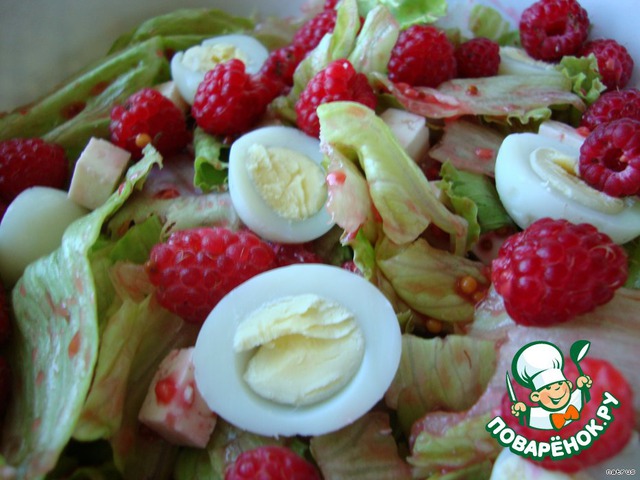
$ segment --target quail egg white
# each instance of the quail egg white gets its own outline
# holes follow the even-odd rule
[[[280,126],[269,126],[254,130],[242,136],[232,144],[229,155],[228,187],[233,204],[240,218],[246,226],[267,240],[285,243],[302,243],[318,238],[331,229],[334,224],[326,208],[327,192],[324,169],[321,164],[323,157],[318,139],[311,137],[292,127]]]
[[[537,220],[544,217],[563,218],[574,223],[589,223],[608,235],[614,242],[622,244],[640,235],[640,201],[636,198],[615,198],[596,190],[580,179],[577,173],[577,164],[579,157],[579,144],[574,139],[554,138],[550,134],[519,133],[507,136],[500,147],[496,160],[495,175],[496,186],[500,199],[508,213],[518,226],[524,229]]]
[[[256,74],[268,57],[269,53],[266,47],[259,41],[253,37],[241,34],[228,34],[219,36],[204,40],[201,44],[180,52],[176,52],[171,59],[171,76],[184,100],[191,105],[194,99],[199,84],[204,80],[205,74],[219,63],[235,58],[243,61],[247,73]]]
[[[193,355],[196,385],[210,409],[226,420],[242,429],[266,436],[318,435],[334,431],[351,423],[371,409],[383,396],[394,377],[399,364],[401,351],[401,333],[395,312],[385,296],[372,284],[360,276],[338,267],[318,264],[298,264],[268,271],[245,282],[224,297],[212,311],[199,332]],[[264,362],[257,373],[271,382],[267,395],[260,386],[256,390],[250,371],[252,362]],[[321,358],[328,352],[342,358],[327,369],[321,362],[313,366],[314,358]],[[290,396],[303,392],[303,402]],[[339,385],[332,384],[336,373],[338,369]],[[319,396],[314,389],[318,384],[323,391]],[[301,345],[306,353],[298,357]],[[256,358],[266,351],[267,358]],[[271,375],[274,371],[282,376]]]

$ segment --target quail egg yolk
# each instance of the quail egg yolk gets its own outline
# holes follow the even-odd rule
[[[185,66],[194,71],[206,72],[212,69],[218,64],[235,58],[240,60],[246,64],[247,59],[242,50],[231,44],[218,43],[211,45],[204,44],[192,47],[186,50],[183,55],[182,62]]]
[[[234,351],[239,352],[254,350],[244,372],[244,379],[252,390],[263,398],[286,405],[303,406],[310,405],[331,397],[346,385],[359,369],[364,353],[364,336],[352,313],[338,303],[314,294],[303,294],[280,298],[255,310],[239,325],[234,338]]]
[[[299,221],[311,217],[323,208],[327,195],[324,173],[318,164],[300,152],[283,147],[266,147],[260,144],[254,144],[248,149],[246,163],[247,170],[254,187],[268,206],[284,219]]]

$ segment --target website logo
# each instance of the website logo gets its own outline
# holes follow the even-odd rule
[[[614,420],[611,409],[620,406],[618,401],[611,393],[605,392],[597,409],[595,418],[586,419],[582,418],[584,406],[591,401],[590,390],[594,381],[587,372],[583,372],[580,363],[588,353],[591,343],[586,340],[578,340],[571,346],[569,357],[576,367],[578,374],[576,378],[567,378],[564,371],[565,357],[560,349],[554,344],[544,341],[532,342],[520,348],[513,358],[510,372],[506,371],[506,388],[511,405],[511,416],[517,418],[520,425],[536,430],[546,430],[553,434],[548,442],[526,438],[526,428],[518,429],[520,433],[509,427],[507,421],[499,416],[492,419],[486,426],[492,437],[515,454],[538,460],[548,457],[559,459],[574,455],[587,448],[599,437]],[[562,431],[566,426],[581,419],[584,426],[576,433],[570,436],[563,436]],[[529,392],[527,398],[517,398],[514,381]]]

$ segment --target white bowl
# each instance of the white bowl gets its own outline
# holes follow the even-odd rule
[[[2,70],[0,77],[0,111],[8,110],[35,99],[61,82],[70,75],[97,58],[107,50],[116,36],[129,30],[146,18],[182,7],[220,7],[233,14],[246,15],[258,11],[266,15],[297,15],[306,0],[235,0],[231,2],[223,0],[185,0],[177,3],[171,0],[156,0],[152,1],[128,0],[3,0],[0,21],[0,63]],[[640,39],[637,34],[633,12],[637,10],[637,0],[617,0],[611,3],[600,0],[581,0],[581,4],[588,10],[593,25],[592,38],[610,36],[626,46],[636,60],[635,73],[631,83],[637,86],[640,82]],[[515,24],[521,12],[533,0],[485,0],[481,2],[501,8]],[[450,5],[472,5],[475,0],[450,0]]]

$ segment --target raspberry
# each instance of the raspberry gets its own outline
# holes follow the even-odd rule
[[[376,106],[377,98],[365,75],[356,71],[348,60],[339,59],[332,62],[311,79],[301,94],[295,106],[296,110],[298,127],[310,136],[318,137],[320,129],[319,120],[316,113],[316,109],[319,105],[335,101],[351,101],[358,102],[372,109]]]
[[[156,296],[161,305],[190,323],[202,324],[214,306],[231,290],[253,276],[275,267],[275,254],[268,244],[264,242],[251,232],[246,230],[235,232],[222,227],[210,228],[203,227],[173,233],[166,243],[157,244],[152,249],[146,268],[151,283],[156,286]]]
[[[228,61],[218,64],[206,74],[204,79],[198,87],[194,100],[191,112],[198,126],[213,135],[226,136],[232,136],[242,134],[251,128],[265,112],[269,103],[275,96],[279,89],[269,77],[258,75],[253,76],[245,72],[245,64],[239,59],[232,59]]]
[[[295,70],[300,62],[304,57],[305,53],[301,47],[295,44],[291,44],[272,51],[263,65],[261,69],[261,73],[274,79],[282,82],[283,86],[293,86],[293,77]]]
[[[122,105],[115,106],[112,110],[110,127],[112,143],[132,153],[132,158],[137,159],[141,157],[143,147],[150,143],[163,155],[170,155],[178,152],[186,146],[190,139],[185,117],[181,110],[170,100],[155,89],[144,88],[129,97]]]
[[[600,124],[606,123],[623,118],[630,118],[640,121],[640,90],[633,88],[625,90],[616,90],[605,92],[592,104],[587,109],[582,116],[581,121],[581,126],[592,130]]]
[[[326,34],[331,33],[335,27],[337,15],[337,10],[328,8],[324,10],[303,24],[294,35],[292,43],[301,48],[303,52],[307,53],[315,48]]]
[[[552,62],[559,61],[563,56],[576,54],[588,36],[590,21],[587,13],[576,0],[540,0],[523,11],[519,25],[520,34],[522,46],[531,57],[540,60]]]
[[[276,262],[278,267],[303,263],[324,263],[322,259],[317,254],[313,252],[308,244],[288,244],[272,243],[271,245],[276,256]]]
[[[388,68],[389,79],[397,83],[404,83],[414,86],[436,87],[444,81],[454,78],[456,74],[455,48],[443,31],[433,26],[423,25],[414,25],[401,32],[391,52]]]
[[[608,90],[613,90],[623,88],[627,85],[633,73],[634,63],[633,59],[624,46],[612,39],[598,39],[587,42],[582,48],[579,53],[580,56],[587,56],[592,54],[596,57],[598,68],[602,83],[606,86]]]
[[[607,302],[613,297],[615,290],[624,284],[628,275],[627,258],[624,250],[590,224],[573,224],[567,220],[544,218],[533,223],[525,230],[508,237],[499,250],[497,258],[493,260],[491,277],[496,290],[503,298],[507,312],[517,324],[533,326],[548,326],[567,321],[578,315],[586,313]]]
[[[636,195],[640,193],[640,120],[624,118],[597,127],[588,135],[580,149],[579,172],[582,179],[594,188],[614,197],[620,197]]]
[[[25,189],[35,186],[43,186],[61,189],[65,187],[68,178],[69,166],[64,149],[59,145],[47,142],[38,138],[29,138],[27,139],[12,139],[0,142],[0,198],[5,202],[9,203]]]
[[[487,77],[497,75],[500,63],[499,45],[495,42],[487,38],[479,37],[464,42],[456,47],[455,51],[455,55],[457,67],[457,76],[461,78],[472,78]]]
[[[519,419],[511,414],[511,402],[507,394],[503,396],[501,404],[501,416],[510,428],[527,439],[548,443],[553,436],[560,435],[563,440],[574,436],[594,418],[599,425],[603,421],[597,417],[597,410],[603,399],[604,392],[608,392],[619,401],[619,407],[609,410],[614,420],[608,423],[606,430],[602,433],[585,449],[573,456],[557,459],[546,457],[541,461],[529,460],[549,470],[560,470],[566,472],[575,472],[590,467],[616,455],[623,449],[631,437],[635,420],[633,405],[633,393],[631,387],[623,375],[607,361],[586,356],[580,363],[582,371],[593,380],[592,387],[588,390],[592,399],[581,408],[580,418],[562,427],[560,431],[535,429],[519,423]],[[575,382],[579,375],[576,366],[570,358],[565,358],[563,373],[566,378],[571,381],[575,389]],[[529,401],[530,390],[514,382],[513,386],[517,399],[532,407],[536,405]]]
[[[254,449],[242,452],[230,466],[225,471],[225,480],[251,480],[255,479],[268,480],[320,480],[321,477],[315,466],[285,446],[262,446]]]

